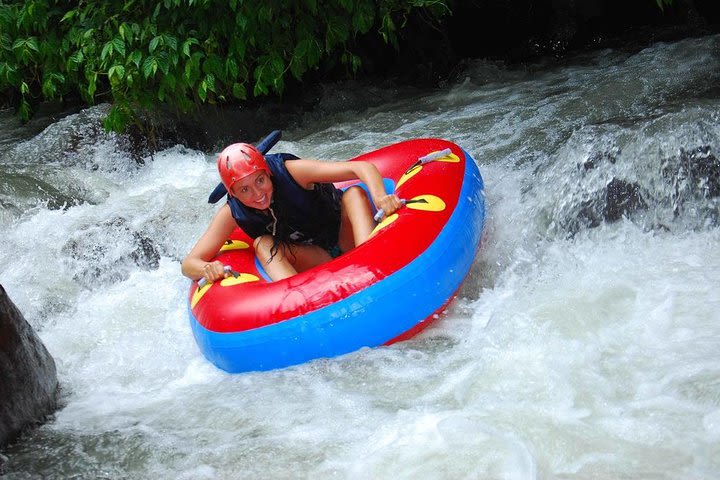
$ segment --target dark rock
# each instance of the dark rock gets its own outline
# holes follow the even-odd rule
[[[293,102],[281,102],[275,99],[263,99],[263,102],[249,102],[245,106],[231,105],[220,107],[205,105],[192,112],[179,116],[169,109],[161,109],[148,119],[148,123],[152,123],[155,130],[155,145],[141,144],[147,141],[147,135],[132,135],[140,144],[136,148],[140,150],[145,146],[152,150],[167,148],[177,144],[204,151],[220,150],[227,144],[240,141],[255,143],[273,130],[285,128],[300,117],[303,112],[303,105]]]
[[[598,210],[597,205],[598,201],[596,199],[592,200],[586,200],[581,203],[579,210],[576,216],[576,221],[567,222],[568,228],[571,234],[575,234],[581,226],[587,228],[597,228],[602,222],[602,218]]]
[[[55,362],[31,327],[0,285],[0,446],[14,438],[25,428],[42,422],[57,409],[58,391],[59,386],[56,371]]]
[[[670,184],[672,189],[671,200],[675,217],[683,214],[687,202],[693,203],[699,200],[712,199],[720,197],[720,161],[712,152],[710,146],[702,145],[690,150],[681,149],[679,155],[664,159],[661,171],[664,177]],[[717,218],[717,213],[709,212],[712,218]]]
[[[570,218],[563,222],[564,227],[569,231],[570,235],[574,235],[582,228],[594,228],[600,226],[603,222],[610,223],[615,222],[625,216],[629,216],[641,210],[647,209],[647,204],[643,198],[640,186],[636,183],[613,178],[604,189],[594,192],[589,199],[581,201],[577,209],[574,218]]]
[[[597,166],[605,162],[606,161],[612,164],[615,164],[620,153],[619,148],[615,151],[610,151],[596,152],[589,156],[590,157],[578,166],[585,171],[593,170]]]
[[[154,270],[158,268],[161,254],[155,242],[147,235],[134,229],[124,217],[116,217],[109,220],[79,228],[67,241],[62,248],[68,267],[73,272],[72,279],[85,288],[93,289],[126,280],[138,267],[144,270]]]
[[[641,194],[639,185],[636,183],[631,183],[615,178],[606,186],[605,193],[605,203],[603,213],[603,218],[608,222],[613,222],[618,220],[625,216],[633,213],[639,210],[646,209],[647,205]]]
[[[145,270],[154,270],[159,268],[160,254],[154,242],[148,237],[137,232],[133,232],[133,237],[136,243],[136,248],[130,253],[130,257],[137,266]]]
[[[713,155],[709,146],[705,145],[690,151],[681,150],[679,158],[679,168],[677,175],[687,182],[690,188],[705,198],[715,198],[720,196],[720,161]]]

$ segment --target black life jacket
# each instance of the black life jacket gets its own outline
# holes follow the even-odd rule
[[[299,158],[290,153],[266,154],[265,159],[272,174],[271,179],[273,186],[273,198],[270,207],[271,212],[267,214],[246,206],[235,197],[229,196],[228,201],[233,217],[240,228],[253,238],[266,234],[274,234],[278,240],[293,243],[309,243],[328,249],[337,244],[340,224],[340,198],[343,193],[330,183],[316,184],[313,190],[307,190],[299,185],[285,167],[285,161]]]

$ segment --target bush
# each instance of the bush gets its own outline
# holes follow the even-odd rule
[[[449,12],[444,0],[251,0],[110,0],[67,2],[56,0],[29,0],[0,4],[0,91],[8,104],[13,105],[23,120],[30,118],[34,105],[43,100],[61,99],[68,95],[78,95],[88,104],[109,100],[113,106],[105,122],[107,129],[122,130],[141,113],[165,103],[185,113],[200,103],[216,104],[282,93],[289,78],[301,80],[306,73],[328,63],[339,62],[351,76],[361,68],[362,60],[356,52],[357,38],[366,35],[377,35],[386,43],[397,46],[397,34],[412,9],[422,9],[435,20]]]

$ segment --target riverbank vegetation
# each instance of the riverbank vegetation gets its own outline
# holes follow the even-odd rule
[[[244,0],[109,0],[62,2],[55,0],[27,0],[0,3],[0,106],[14,108],[23,120],[29,119],[39,102],[71,99],[89,105],[104,101],[113,104],[104,126],[117,131],[138,120],[138,114],[164,106],[182,115],[202,105],[229,105],[283,95],[290,87],[378,72],[377,65],[414,64],[413,76],[429,64],[451,63],[464,56],[497,55],[498,51],[520,51],[523,57],[531,44],[536,53],[555,53],[558,48],[567,48],[569,35],[576,37],[598,15],[615,21],[620,14],[612,0],[599,0],[583,6],[572,1],[440,0],[295,0],[260,2]],[[678,4],[693,6],[692,0],[640,0],[644,7],[664,14]]]
[[[106,121],[106,128],[120,130],[140,111],[164,103],[185,112],[202,103],[221,103],[282,94],[288,81],[301,81],[308,71],[319,69],[344,69],[349,76],[358,71],[363,62],[356,49],[359,38],[370,35],[378,37],[386,44],[397,45],[397,35],[411,11],[421,9],[430,22],[449,13],[448,7],[442,0],[293,0],[278,2],[191,0],[105,0],[89,2],[58,2],[54,0],[30,0],[0,5],[0,86],[4,102],[15,107],[23,119],[29,119],[37,101],[58,99],[68,95],[78,96],[87,104],[110,100],[113,106]]]

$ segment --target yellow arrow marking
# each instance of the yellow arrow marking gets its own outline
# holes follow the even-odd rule
[[[220,248],[219,252],[223,252],[225,251],[245,249],[249,248],[249,246],[246,242],[238,240],[229,240],[231,239],[225,241],[224,245]]]
[[[368,238],[372,237],[380,230],[396,220],[399,217],[397,213],[395,213],[385,218],[377,225]]]
[[[397,189],[399,187],[408,180],[422,170],[422,166],[420,165],[416,165],[418,166],[413,167],[408,171],[402,175],[402,176],[399,180],[395,188]]]
[[[446,206],[445,202],[440,198],[433,195],[425,194],[417,196],[412,199],[412,203],[408,202],[406,205],[407,208],[411,209],[436,212],[444,210]],[[417,200],[425,200],[425,202],[414,202]]]
[[[396,184],[396,189],[406,182],[422,170],[423,166],[421,165],[416,165],[403,174]],[[460,158],[456,154],[452,153],[434,160],[433,161],[445,162],[450,163],[460,163]],[[436,152],[430,152],[428,155],[435,153]]]
[[[239,273],[237,277],[233,276],[228,277],[220,281],[220,285],[224,287],[232,286],[245,283],[257,281],[260,279],[256,276],[248,273]]]
[[[446,162],[451,163],[458,163],[460,162],[460,158],[455,154],[454,153],[450,153],[450,154],[435,160],[434,161]]]
[[[425,194],[414,197],[411,202],[406,204],[405,207],[411,209],[424,211],[437,212],[444,210],[446,207],[446,203],[439,197],[428,194]],[[381,221],[370,234],[369,238],[375,235],[378,231],[382,229],[399,218],[398,214],[394,213]],[[425,202],[415,202],[418,200],[425,200]]]
[[[220,280],[220,286],[226,287],[260,280],[257,276],[247,273],[238,273],[237,276],[232,275],[229,277]],[[197,289],[191,300],[191,308],[194,308],[195,306],[212,286],[215,282],[209,282],[203,286]]]
[[[195,306],[210,288],[213,284],[209,282],[202,287],[197,289],[195,293],[193,295],[191,302],[191,308],[194,308]]]

